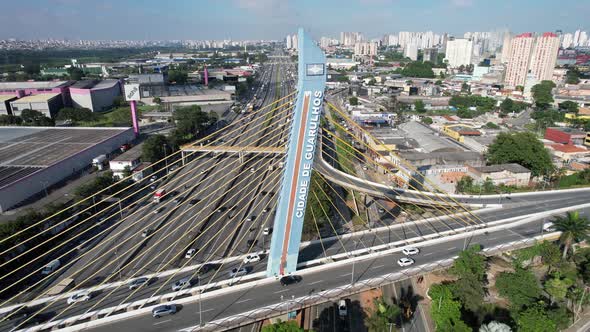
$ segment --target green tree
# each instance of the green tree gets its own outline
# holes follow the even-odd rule
[[[159,97],[154,97],[152,100],[153,103],[158,104],[158,105],[162,103],[162,99]]]
[[[457,192],[462,193],[466,193],[471,191],[473,187],[473,178],[472,178],[468,176],[463,176],[457,183],[456,190],[457,188]]]
[[[527,132],[519,132],[515,133],[500,133],[489,147],[486,157],[488,162],[491,164],[516,163],[528,168],[531,172],[533,176],[548,175],[552,173],[554,168],[549,152],[533,133]]]
[[[546,311],[542,307],[538,306],[531,306],[518,315],[517,323],[519,332],[557,332],[557,327],[554,321],[549,318]]]
[[[171,83],[180,84],[184,84],[187,82],[188,78],[188,74],[186,71],[180,70],[170,70],[168,73],[168,82]]]
[[[425,62],[425,63],[418,61],[413,62],[409,63],[401,70],[401,74],[407,77],[435,78],[434,72],[433,72],[431,63]]]
[[[390,326],[394,324],[398,319],[400,315],[401,311],[399,307],[394,305],[391,305],[385,302],[383,298],[374,299],[374,309],[369,313],[365,319],[365,325],[370,332],[385,332],[390,330]]]
[[[201,111],[200,106],[192,106],[177,108],[174,112],[173,118],[176,124],[176,127],[180,134],[188,136],[193,137],[203,132],[208,126],[212,124],[214,119],[206,113]]]
[[[462,83],[461,87],[461,91],[467,93],[471,92],[470,91],[470,85],[465,82],[463,83]]]
[[[445,332],[471,332],[471,329],[461,319],[461,302],[454,300],[453,295],[451,290],[451,286],[443,284],[435,284],[430,287],[428,294],[432,300],[431,315],[435,324],[436,331]]]
[[[423,123],[427,125],[429,125],[433,123],[433,119],[430,117],[424,117],[422,120]]]
[[[442,80],[437,80],[435,83],[435,85],[440,86],[443,84]]]
[[[579,109],[579,107],[578,103],[571,101],[568,100],[558,104],[559,108],[559,109],[564,110],[569,113],[572,113],[577,114]]]
[[[148,137],[144,142],[142,148],[142,159],[149,162],[155,162],[165,157],[166,153],[170,153],[171,149],[166,151],[166,149],[170,149],[166,137],[162,135],[154,135]]]
[[[547,293],[551,296],[552,302],[565,300],[569,288],[574,284],[574,281],[568,278],[561,278],[560,274],[558,273],[549,279],[545,282],[544,287]]]
[[[84,108],[71,108],[67,107],[59,110],[56,116],[57,120],[65,121],[69,120],[73,122],[88,121],[92,121],[96,120],[96,116],[90,109]]]
[[[481,246],[477,245],[468,248],[460,253],[458,258],[454,262],[450,272],[459,278],[453,285],[452,289],[454,296],[462,302],[465,308],[474,312],[477,310],[483,301],[485,294],[484,284],[486,265],[485,257],[480,254]]]
[[[358,98],[354,96],[353,96],[349,98],[349,104],[353,106],[357,106],[358,104]]]
[[[22,119],[24,125],[33,126],[53,126],[54,124],[53,120],[47,117],[42,113],[38,111],[29,109],[23,109],[20,115]]]
[[[488,323],[483,325],[479,328],[479,332],[511,332],[512,330],[509,326],[503,323],[495,321],[492,321]]]
[[[561,233],[560,240],[564,246],[563,253],[563,259],[567,258],[567,252],[571,247],[573,252],[572,243],[588,239],[590,228],[590,221],[586,218],[580,216],[579,211],[569,211],[564,218],[561,216],[556,218],[553,222],[553,228],[557,231],[563,232]]]
[[[113,174],[110,172],[105,172],[97,177],[93,180],[80,186],[76,188],[74,192],[75,196],[80,200],[95,194],[100,191],[110,186],[115,182],[113,178]]]
[[[487,122],[485,126],[483,127],[490,129],[494,129],[496,130],[501,128],[496,124],[492,122]]]
[[[566,75],[566,83],[569,84],[577,84],[581,81],[579,79],[580,75],[580,72],[575,68],[569,69]]]
[[[84,75],[84,72],[79,68],[75,67],[71,67],[67,69],[68,75],[69,75],[71,80],[81,80]]]
[[[537,130],[544,130],[548,127],[552,127],[555,126],[555,123],[564,121],[565,117],[565,114],[554,109],[537,109],[531,114],[531,118],[535,119]]]
[[[8,114],[2,114],[4,115],[0,115],[0,125],[7,126],[15,125],[19,125],[22,124],[23,120],[20,117]]]
[[[425,113],[426,111],[425,105],[423,101],[420,99],[419,99],[414,102],[414,108],[416,112],[421,113]]]
[[[516,310],[519,310],[523,307],[532,304],[541,294],[541,289],[533,273],[525,269],[517,268],[515,272],[503,272],[498,275],[495,285],[498,290],[500,295],[507,298],[510,302],[512,307]]]
[[[533,86],[531,90],[534,101],[536,106],[540,109],[547,109],[553,102],[552,89],[556,86],[554,82],[547,80],[545,80],[540,83]]]
[[[514,106],[514,102],[512,99],[508,98],[505,98],[500,105],[501,112],[507,114],[513,112]]]
[[[284,322],[279,320],[278,322],[270,325],[263,326],[261,331],[264,332],[304,332],[307,330],[301,329],[295,321],[288,321]]]

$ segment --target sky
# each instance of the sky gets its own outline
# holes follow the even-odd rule
[[[297,27],[303,27],[315,37],[326,36],[338,37],[340,31],[359,31],[369,38],[377,38],[386,33],[395,33],[399,31],[422,31],[447,32],[459,36],[468,31],[488,31],[507,27],[512,32],[537,32],[561,30],[568,32],[589,27],[590,1],[586,0],[97,0],[19,0],[4,2],[0,15],[0,38],[39,39],[51,38],[84,39],[154,40],[253,39],[282,39],[286,34],[295,33]]]

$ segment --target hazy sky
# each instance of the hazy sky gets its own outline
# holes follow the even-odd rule
[[[515,32],[535,32],[561,30],[571,32],[578,28],[587,28],[590,15],[590,1],[586,0],[157,0],[17,0],[3,3],[0,15],[0,39],[11,38],[33,39],[40,38],[99,39],[279,39],[288,33],[295,33],[297,26],[303,26],[317,38],[324,35],[337,37],[340,31],[361,31],[369,38],[378,37],[385,33],[401,31],[422,31],[449,32],[453,34],[461,34],[466,31],[486,31],[506,27]]]

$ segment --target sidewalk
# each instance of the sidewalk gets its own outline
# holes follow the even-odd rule
[[[578,320],[578,321],[568,328],[562,331],[565,332],[585,332],[590,331],[590,311],[588,311],[583,314],[582,314]]]

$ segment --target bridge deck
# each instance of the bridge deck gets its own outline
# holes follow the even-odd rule
[[[195,152],[212,152],[225,153],[223,152],[232,153],[247,153],[270,154],[282,154],[286,153],[286,149],[283,147],[276,147],[254,146],[202,146],[186,145],[181,147],[182,151]]]

